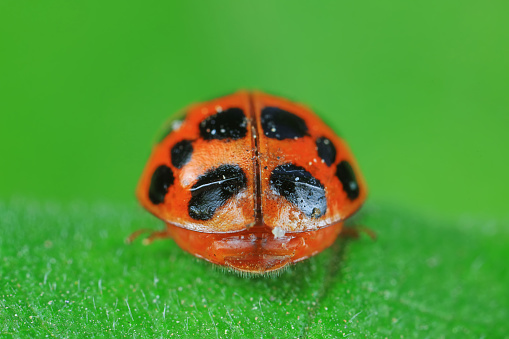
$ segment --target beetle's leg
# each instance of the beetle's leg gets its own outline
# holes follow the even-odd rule
[[[125,239],[125,243],[130,244],[141,235],[145,233],[150,233],[154,231],[151,229],[139,229],[131,234]]]
[[[143,245],[148,245],[157,239],[171,238],[171,236],[167,229],[160,231],[155,231],[151,229],[141,229],[132,233],[125,241],[128,245],[129,244],[131,243],[141,235],[147,233],[151,233],[148,237],[143,240]]]
[[[377,235],[374,231],[367,227],[363,226],[357,226],[353,227],[344,227],[340,234],[341,237],[349,238],[353,238],[355,239],[359,238],[360,234],[363,233],[367,234],[372,240],[376,240],[377,236]]]
[[[153,231],[148,237],[143,240],[143,244],[145,245],[149,245],[150,244],[155,240],[159,239],[172,238],[171,235],[171,234],[166,228],[165,230],[159,231]]]

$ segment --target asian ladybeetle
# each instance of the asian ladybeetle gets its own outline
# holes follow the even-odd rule
[[[171,131],[154,148],[141,177],[137,190],[138,199],[145,208],[166,223],[166,230],[153,233],[147,240],[151,241],[157,238],[172,238],[180,247],[199,258],[243,272],[263,273],[277,270],[315,255],[331,245],[342,230],[343,222],[360,208],[366,197],[367,189],[354,157],[343,139],[339,137],[308,108],[281,98],[258,92],[242,92],[189,107],[182,119],[173,121]],[[130,236],[133,240],[143,230]]]

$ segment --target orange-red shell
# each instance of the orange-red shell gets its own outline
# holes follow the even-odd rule
[[[339,137],[307,107],[284,99],[259,92],[253,93],[242,91],[229,96],[191,106],[186,110],[184,119],[175,124],[175,129],[155,146],[141,177],[136,193],[142,205],[159,218],[174,227],[205,233],[221,233],[242,232],[254,226],[261,226],[279,233],[315,231],[343,221],[358,210],[366,198],[367,189],[357,163],[344,140]],[[209,220],[198,220],[190,216],[189,208],[193,185],[209,171],[216,169],[223,164],[237,165],[245,175],[246,181],[244,186],[216,210]],[[271,175],[276,168],[285,164],[293,164],[303,169],[322,185],[326,202],[326,212],[317,208],[307,215],[296,205],[280,194],[271,182]],[[200,124],[209,117],[232,108],[240,108],[245,114],[246,135],[240,139],[205,140],[200,133]],[[302,137],[281,140],[268,137],[262,125],[261,113],[265,107],[275,107],[291,113],[304,121],[308,129]],[[163,200],[156,204],[148,198],[153,175],[157,168],[163,165],[170,169],[175,179],[168,188]],[[174,167],[171,158],[171,148],[183,140],[188,140],[192,145],[192,154],[189,161],[181,168]],[[348,163],[358,186],[355,198],[350,198],[337,174],[339,163]],[[317,149],[317,138],[325,138],[332,143],[336,151],[334,162],[328,165],[319,155]]]

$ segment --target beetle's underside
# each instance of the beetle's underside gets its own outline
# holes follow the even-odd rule
[[[331,246],[343,228],[343,223],[341,222],[315,231],[284,233],[279,233],[264,225],[257,225],[245,230],[231,233],[202,233],[167,224],[166,230],[154,232],[145,240],[146,245],[156,239],[171,238],[182,248],[197,257],[218,265],[228,267],[237,271],[255,274],[262,274],[279,270],[289,265],[306,259],[318,253]],[[132,234],[127,241],[131,242],[140,235],[144,230]]]

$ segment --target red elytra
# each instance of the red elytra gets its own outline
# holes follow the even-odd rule
[[[263,273],[277,270],[315,255],[331,245],[342,231],[343,221],[355,213],[366,199],[367,188],[356,161],[344,140],[340,138],[308,108],[282,98],[259,92],[241,91],[231,95],[189,107],[181,118],[172,122],[173,130],[155,146],[141,177],[137,190],[137,197],[145,208],[166,223],[166,230],[152,233],[147,242],[160,238],[172,238],[180,247],[199,258],[240,271],[252,273]],[[144,230],[132,234],[131,241]]]

